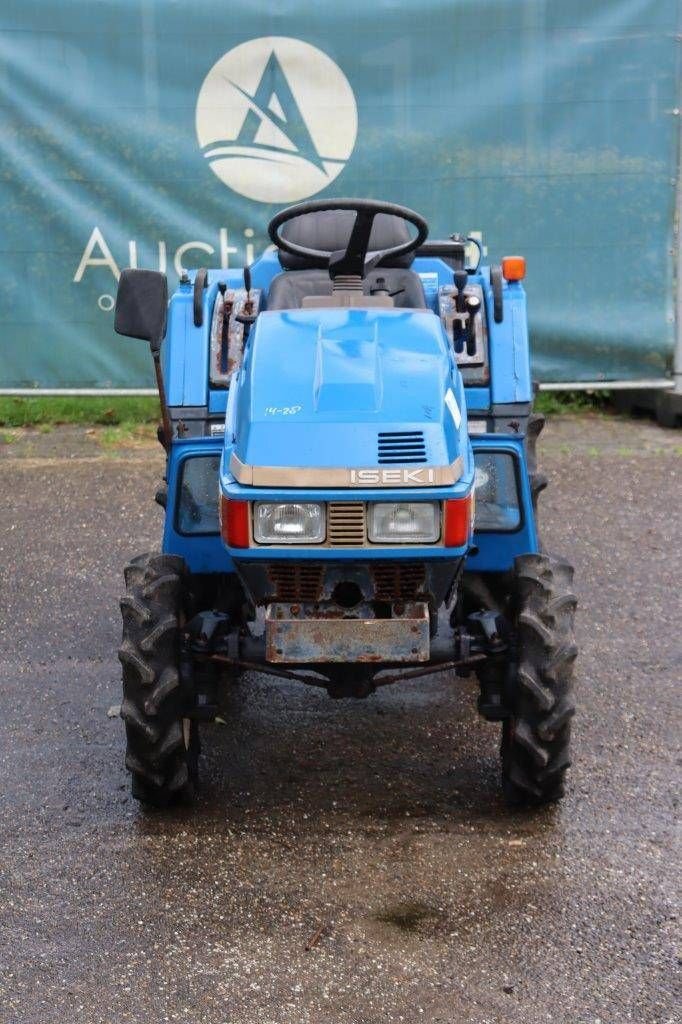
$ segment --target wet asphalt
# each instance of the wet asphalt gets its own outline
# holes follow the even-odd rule
[[[546,546],[574,560],[579,598],[578,712],[568,794],[562,805],[535,812],[509,812],[499,799],[497,758],[498,728],[477,718],[473,683],[438,675],[387,689],[361,702],[332,702],[324,693],[253,675],[231,697],[227,724],[203,729],[202,792],[195,808],[145,817],[128,795],[122,723],[106,711],[119,702],[118,602],[125,559],[158,544],[161,514],[151,499],[163,467],[160,450],[147,446],[111,454],[77,429],[22,435],[0,449],[0,1020],[3,1024],[163,1022],[198,1024],[377,1024],[381,1022],[651,1024],[678,1021],[679,730],[682,435],[647,424],[602,417],[552,420],[539,445],[550,488],[541,499]]]

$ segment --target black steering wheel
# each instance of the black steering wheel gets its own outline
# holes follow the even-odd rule
[[[428,225],[420,215],[406,207],[386,202],[360,199],[331,199],[311,201],[294,205],[283,210],[272,219],[268,227],[269,237],[278,249],[293,256],[305,259],[308,266],[327,267],[332,278],[342,275],[350,275],[364,278],[371,269],[388,257],[396,258],[412,252],[421,246],[428,236]],[[314,249],[292,242],[281,234],[281,228],[290,221],[307,214],[340,210],[352,210],[356,215],[347,246],[345,250],[330,251]],[[381,214],[397,217],[413,225],[417,231],[416,237],[403,243],[375,252],[368,261],[367,256],[375,217]]]

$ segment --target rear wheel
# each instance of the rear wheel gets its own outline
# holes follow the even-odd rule
[[[160,807],[192,798],[197,772],[199,741],[196,723],[186,716],[190,695],[183,691],[179,661],[179,632],[183,617],[184,561],[176,556],[152,554],[139,556],[131,561],[124,570],[126,592],[120,602],[123,621],[123,634],[118,656],[122,664],[123,692],[121,715],[125,723],[127,741],[126,766],[132,774],[132,795],[145,804]]]
[[[538,511],[538,500],[540,493],[548,486],[548,478],[538,469],[537,448],[537,442],[545,424],[545,418],[543,414],[532,413],[529,417],[526,436],[527,467],[529,479],[533,509],[536,516]]]
[[[566,562],[546,554],[528,554],[515,559],[513,594],[517,643],[517,669],[512,682],[514,692],[507,697],[513,714],[503,724],[501,752],[503,788],[506,800],[512,804],[542,804],[560,799],[564,792],[564,776],[569,764],[570,722],[575,710],[573,699],[573,671],[577,650],[574,640],[574,617],[577,600],[572,592],[573,568]]]

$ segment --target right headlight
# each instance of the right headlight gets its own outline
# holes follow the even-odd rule
[[[368,504],[368,536],[371,543],[434,543],[440,538],[440,502],[378,502]]]

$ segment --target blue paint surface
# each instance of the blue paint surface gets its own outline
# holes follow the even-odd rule
[[[467,428],[467,411],[485,412],[493,404],[518,405],[532,401],[524,288],[519,284],[503,285],[504,320],[494,324],[488,267],[469,278],[483,288],[489,334],[491,386],[465,388],[437,312],[437,288],[452,281],[452,271],[440,258],[417,258],[412,267],[422,278],[430,310],[374,309],[316,309],[262,312],[250,333],[241,369],[228,390],[210,388],[208,381],[209,329],[219,281],[236,288],[243,286],[242,270],[209,271],[209,284],[203,294],[203,326],[193,324],[193,282],[181,285],[171,301],[164,353],[170,405],[206,407],[211,416],[225,416],[225,434],[214,438],[174,442],[168,464],[169,501],[164,530],[163,550],[184,556],[192,572],[231,572],[235,566],[219,535],[184,536],[175,529],[175,513],[182,461],[190,456],[223,453],[216,488],[228,498],[245,500],[364,501],[444,500],[465,497],[474,487],[474,460]],[[421,431],[426,445],[424,467],[444,466],[461,457],[464,472],[453,486],[429,488],[259,488],[239,485],[229,472],[232,451],[246,464],[275,467],[366,468],[378,466],[378,432]],[[508,452],[516,461],[522,522],[514,532],[476,532],[465,569],[488,572],[509,570],[516,555],[537,550],[538,546],[522,438],[497,435],[474,435],[473,448]],[[317,547],[285,549],[248,548],[248,559],[357,560],[358,551]],[[362,559],[450,559],[466,552],[466,548],[374,546],[362,550]],[[267,306],[267,287],[281,268],[275,253],[267,252],[251,266],[253,286],[263,290],[263,306]],[[444,398],[451,390],[459,417]],[[243,558],[247,551],[233,551],[234,559]]]
[[[236,452],[241,461],[250,465],[333,467],[375,467],[379,432],[423,431],[429,466],[448,465],[467,448],[461,377],[453,366],[439,320],[430,311],[310,309],[260,314],[252,333],[239,382],[235,413]],[[458,427],[444,400],[448,388],[453,391],[463,416]]]

